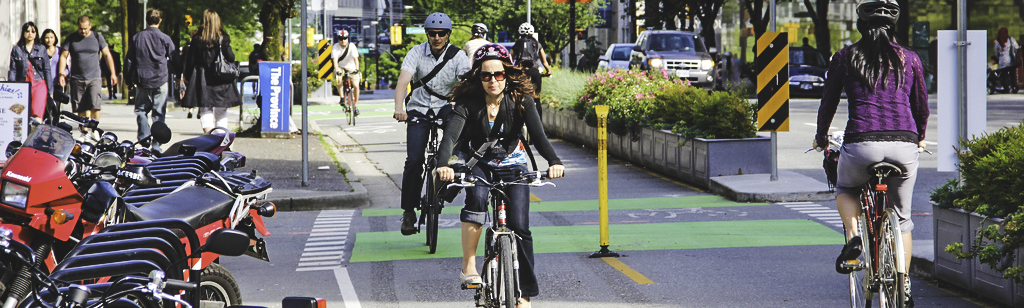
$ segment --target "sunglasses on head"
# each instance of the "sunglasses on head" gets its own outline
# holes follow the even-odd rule
[[[503,70],[501,71],[490,72],[486,71],[480,71],[480,77],[483,82],[491,81],[492,76],[493,77],[495,81],[501,81],[505,80],[505,73]]]
[[[426,34],[429,37],[443,37],[448,35],[448,31],[427,31]]]

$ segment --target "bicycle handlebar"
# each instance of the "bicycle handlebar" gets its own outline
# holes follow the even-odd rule
[[[398,120],[398,122],[417,123],[415,124],[424,123],[431,123],[435,124],[440,127],[444,124],[444,120],[439,117],[432,118],[426,117],[410,117],[405,120]]]
[[[502,181],[492,182],[487,180],[486,178],[462,172],[456,172],[454,175],[455,179],[452,183],[448,184],[448,188],[457,187],[472,187],[476,186],[491,187],[497,187],[513,185],[524,185],[534,187],[549,186],[556,187],[555,183],[546,180],[550,179],[547,171],[538,171],[520,175],[518,179],[511,181]]]

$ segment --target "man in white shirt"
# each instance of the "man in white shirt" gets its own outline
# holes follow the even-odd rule
[[[332,47],[332,60],[335,71],[339,94],[341,97],[342,106],[347,109],[350,106],[345,106],[344,101],[345,97],[343,81],[343,77],[346,73],[350,78],[350,84],[353,89],[353,94],[354,98],[352,107],[354,114],[358,116],[359,112],[355,105],[359,102],[359,83],[361,80],[361,75],[359,71],[358,55],[358,50],[355,46],[349,42],[350,32],[343,29],[337,31],[335,37],[336,42]]]
[[[472,67],[473,61],[473,56],[476,51],[479,47],[484,45],[490,43],[486,38],[488,30],[485,24],[481,23],[477,23],[472,26],[472,33],[473,37],[468,41],[464,45],[463,49],[466,53],[469,58],[470,62],[470,67]]]

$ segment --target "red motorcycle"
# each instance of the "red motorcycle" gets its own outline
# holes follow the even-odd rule
[[[261,217],[272,217],[276,210],[273,203],[263,201],[271,190],[270,183],[255,174],[231,173],[215,173],[204,178],[202,184],[170,194],[139,207],[124,204],[110,180],[70,180],[66,169],[75,165],[66,163],[73,154],[81,149],[65,125],[59,126],[41,124],[36,126],[26,142],[8,161],[0,177],[0,226],[13,231],[12,238],[33,248],[37,267],[52,270],[74,244],[89,236],[94,235],[111,223],[168,219],[186,220],[197,232],[202,246],[213,231],[223,228],[233,228],[247,233],[251,238],[250,255],[268,261],[264,240],[256,235],[269,236]],[[211,300],[224,302],[227,306],[241,304],[237,284],[226,270],[214,264],[219,255],[205,252],[200,260],[192,261],[189,268],[202,271],[201,285],[206,285],[211,292],[202,292]],[[26,278],[29,266],[17,265],[9,260],[0,260],[6,266],[16,266],[14,272],[4,274],[0,279],[4,308],[12,308],[29,295],[32,286]],[[113,175],[118,180],[142,184],[156,180],[141,166],[109,166],[80,172]]]

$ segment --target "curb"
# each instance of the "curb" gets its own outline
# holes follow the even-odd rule
[[[356,183],[349,183],[353,189],[351,192],[327,191],[315,191],[298,189],[274,191],[271,195],[275,196],[267,199],[274,203],[278,210],[283,212],[292,211],[328,210],[333,209],[354,209],[364,207],[369,205],[369,199],[368,192],[362,184]]]
[[[709,188],[709,192],[722,196],[730,200],[738,202],[798,202],[821,201],[829,201],[835,199],[835,193],[824,191],[812,192],[767,193],[737,191],[712,179]]]

